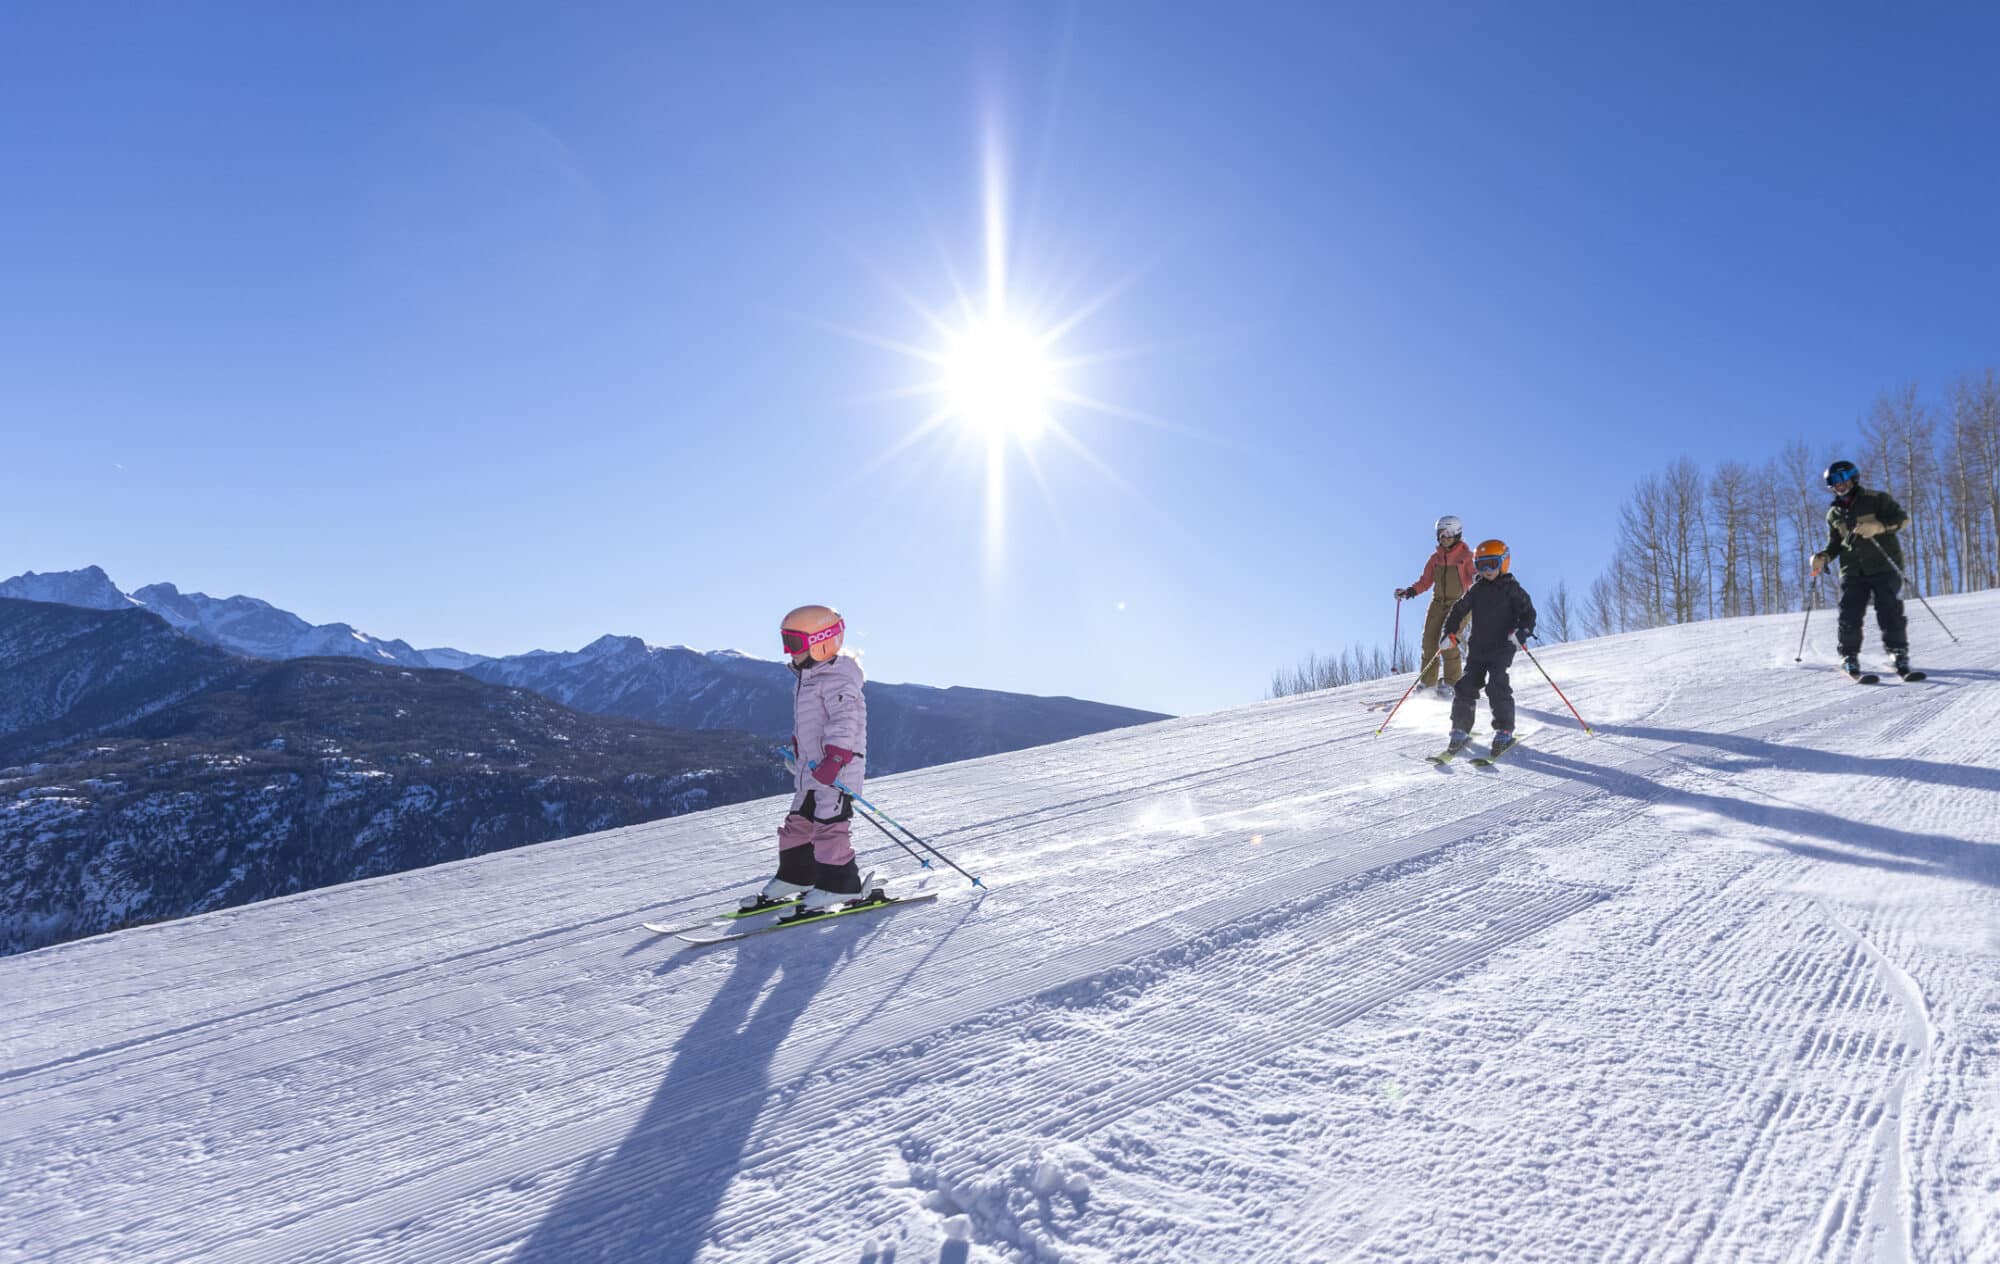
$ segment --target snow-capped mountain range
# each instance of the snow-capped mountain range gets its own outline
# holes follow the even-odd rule
[[[249,596],[217,598],[198,592],[182,592],[172,583],[154,583],[128,593],[120,589],[101,568],[93,565],[76,571],[39,574],[30,571],[0,583],[0,597],[107,610],[135,607],[150,610],[190,637],[238,654],[274,660],[307,657],[353,657],[408,667],[459,669],[486,660],[484,656],[448,648],[421,651],[400,640],[387,640],[364,633],[345,623],[313,625],[299,616]]]
[[[193,641],[141,606],[100,609],[0,598],[0,954],[139,922],[166,919],[773,793],[788,781],[765,741],[746,733],[694,732],[580,713],[533,693],[435,669],[411,669],[353,658],[252,659]]]
[[[140,608],[156,614],[188,637],[236,654],[275,660],[309,657],[350,657],[403,667],[459,670],[491,683],[528,689],[580,711],[647,721],[673,728],[740,730],[780,739],[790,733],[792,675],[783,663],[738,653],[651,645],[636,637],[607,635],[573,652],[537,651],[495,658],[444,647],[421,649],[358,631],[347,623],[315,624],[250,596],[216,598],[157,582],[127,594],[98,566],[75,571],[21,575],[0,584],[0,597],[107,610]],[[1045,697],[968,688],[871,681],[866,688],[870,707],[870,768],[880,774],[992,754],[1165,718],[1162,714],[1063,697]]]
[[[785,779],[771,746],[790,731],[792,674],[780,663],[606,636],[578,651],[486,660],[367,636],[344,624],[315,625],[252,597],[217,599],[158,583],[128,594],[97,569],[19,577],[0,586],[0,953],[32,949],[72,937],[725,803],[775,790]],[[870,755],[874,772],[887,773],[1022,748],[1159,717],[1070,699],[871,682]]]

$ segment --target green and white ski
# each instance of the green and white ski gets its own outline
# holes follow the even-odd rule
[[[1522,744],[1521,739],[1517,738],[1511,742],[1495,750],[1491,750],[1485,755],[1474,758],[1471,762],[1476,767],[1490,767]]]
[[[642,929],[658,934],[679,934],[685,931],[697,930],[718,921],[733,921],[794,908],[799,902],[799,896],[785,900],[768,902],[749,908],[740,908],[716,914],[697,922],[674,926],[670,926],[652,922],[642,922]]]
[[[818,913],[799,912],[755,928],[705,935],[694,933],[699,927],[676,933],[677,937],[688,943],[705,946],[718,945],[777,931],[819,924],[839,918],[879,911],[903,905],[934,901],[939,897],[936,892],[900,897],[889,896],[877,891],[871,898]]]

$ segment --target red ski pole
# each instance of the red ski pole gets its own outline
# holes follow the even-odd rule
[[[1569,709],[1587,734],[1594,736],[1594,731],[1581,716],[1528,648],[1524,640],[1516,642],[1533,663]]]
[[[1419,682],[1432,661],[1436,660],[1442,653],[1446,644],[1450,643],[1449,637],[1445,641],[1441,641],[1439,648],[1416,674],[1408,688],[1375,732],[1376,737],[1382,733]]]

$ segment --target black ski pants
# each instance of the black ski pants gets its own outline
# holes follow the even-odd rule
[[[1453,730],[1468,731],[1474,720],[1478,695],[1483,689],[1491,706],[1494,730],[1512,732],[1515,724],[1515,708],[1509,675],[1516,648],[1511,641],[1493,650],[1474,651],[1468,655],[1463,673],[1455,686],[1451,715]]]
[[[1848,571],[1843,573],[1838,612],[1838,650],[1843,657],[1858,655],[1862,647],[1864,614],[1872,597],[1884,647],[1892,654],[1908,651],[1907,621],[1904,604],[1900,596],[1901,578],[1894,570],[1871,575]]]

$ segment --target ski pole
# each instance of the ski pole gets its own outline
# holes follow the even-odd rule
[[[935,869],[930,860],[917,852],[902,838],[888,829],[868,811],[864,809],[861,813],[863,819],[873,825],[901,847],[925,869]]]
[[[876,815],[891,825],[965,877],[976,887],[985,888],[982,880],[966,871],[920,835],[902,824],[854,791],[843,782],[836,778],[832,785],[846,794],[869,813]],[[815,769],[819,761],[808,762],[808,770]]]
[[[877,815],[916,842],[970,881],[976,887],[984,888],[983,880],[969,873],[921,836],[895,820],[882,810],[854,792],[836,778],[835,785],[868,811]]]
[[[1539,662],[1528,647],[1524,639],[1516,642],[1533,663],[1576,718],[1587,734],[1594,736],[1594,731],[1584,720]]]
[[[1805,618],[1802,628],[1799,650],[1795,657],[1795,662],[1801,662],[1810,621],[1810,616],[1816,603],[1819,575],[1816,570],[1810,577],[1810,585],[1807,591],[1808,598],[1805,613]]]
[[[1877,550],[1878,554],[1890,565],[1904,584],[1908,584],[1907,576],[1901,567],[1873,537],[1864,536]],[[1921,593],[1912,588],[1912,593],[1945,631],[1954,644],[1958,644],[1958,639],[1944,622],[1930,606]]]
[[[1400,613],[1404,598],[1398,594],[1396,599],[1394,629],[1391,644],[1391,665],[1395,665],[1400,655]]]
[[[1442,654],[1444,646],[1450,642],[1446,640],[1440,642],[1439,648],[1425,663],[1413,679],[1410,685],[1375,732],[1375,736],[1380,736],[1394,716],[1413,691],[1432,662]]]

